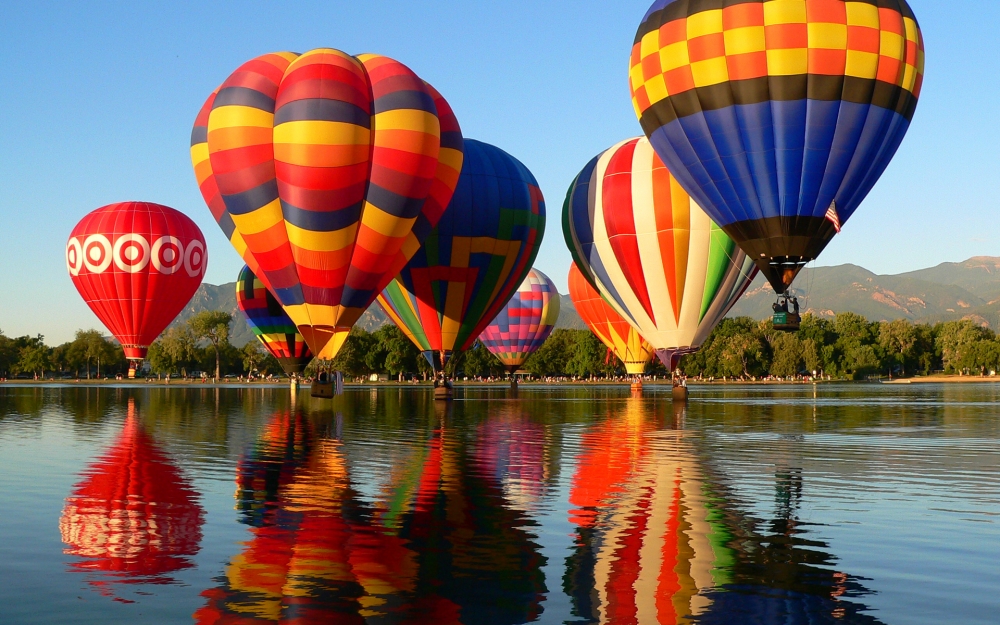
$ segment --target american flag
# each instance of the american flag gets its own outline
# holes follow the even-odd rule
[[[832,202],[825,215],[825,218],[830,221],[833,225],[837,233],[840,233],[841,229],[841,226],[838,214],[836,208],[835,202],[836,201]]]

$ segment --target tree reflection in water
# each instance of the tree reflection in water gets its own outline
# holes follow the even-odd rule
[[[81,481],[66,500],[59,524],[62,541],[67,545],[63,553],[76,557],[70,564],[71,570],[87,573],[89,583],[107,595],[124,602],[129,601],[114,595],[113,584],[118,583],[168,584],[174,581],[169,573],[193,566],[192,558],[199,550],[204,512],[197,502],[197,495],[169,457],[161,451],[140,424],[135,399],[129,398],[127,416],[121,433],[105,454],[87,468]]]

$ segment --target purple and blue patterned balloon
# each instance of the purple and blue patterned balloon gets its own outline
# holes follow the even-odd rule
[[[479,339],[504,365],[512,373],[522,366],[528,357],[541,346],[551,333],[559,316],[560,302],[559,294],[554,284],[546,275],[533,268],[503,309],[486,329],[480,334]]]

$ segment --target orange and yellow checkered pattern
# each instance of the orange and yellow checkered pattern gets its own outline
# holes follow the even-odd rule
[[[631,55],[630,84],[634,106],[639,116],[657,102],[690,90],[735,81],[777,76],[817,75],[850,77],[887,83],[919,96],[924,68],[924,48],[920,29],[915,20],[894,9],[880,8],[870,1],[818,0],[759,0],[719,9],[705,10],[665,23],[658,28],[649,23],[650,30],[638,36]]]

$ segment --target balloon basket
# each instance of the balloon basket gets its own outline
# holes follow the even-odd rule
[[[643,385],[641,381],[638,381],[631,383],[631,393],[642,393],[643,389]]]
[[[688,399],[688,388],[684,386],[677,385],[672,387],[672,397],[673,401],[678,402],[686,402]]]
[[[516,379],[512,378],[510,382],[510,389],[516,391],[518,388],[518,383]]]
[[[297,379],[293,377],[290,381],[290,390],[293,394],[297,392],[299,387],[299,383]]]
[[[442,401],[449,401],[453,399],[453,392],[451,386],[439,386],[434,388],[434,399]]]

